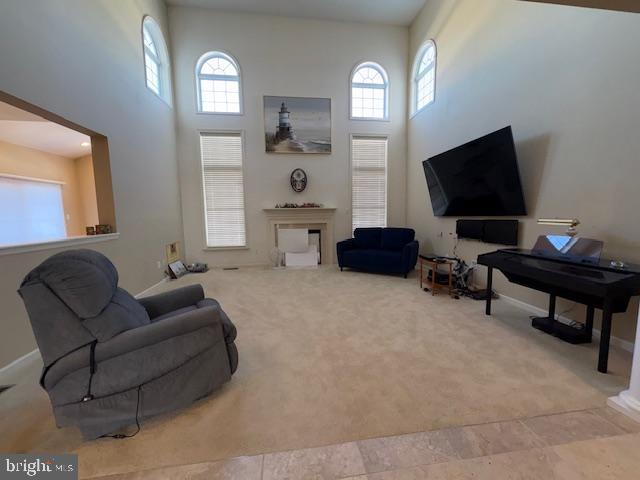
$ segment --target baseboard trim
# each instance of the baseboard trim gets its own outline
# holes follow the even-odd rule
[[[0,368],[0,374],[4,373],[10,370],[18,367],[21,363],[26,361],[30,359],[31,357],[39,355],[39,349],[36,349],[18,358],[6,365]]]
[[[548,311],[542,308],[535,306],[514,298],[507,296],[503,294],[499,294],[499,298],[504,300],[506,302],[538,316],[542,316],[544,317],[548,315]],[[635,344],[633,342],[627,341],[615,336],[611,336],[611,344],[626,351],[633,353]],[[572,320],[564,316],[558,316],[558,321],[565,323],[570,323]],[[596,339],[600,339],[600,331],[594,327],[593,334]]]
[[[149,287],[143,291],[133,296],[137,299],[142,297],[146,295],[152,291],[152,290],[169,281],[169,277],[165,276],[163,279]]]
[[[11,369],[16,368],[23,362],[29,359],[33,356],[39,354],[39,350],[36,349],[18,358],[6,365],[0,368],[0,374],[10,370]],[[161,285],[169,280],[168,277],[164,277],[162,280],[144,290],[136,295],[135,294],[135,298],[139,298],[151,292],[152,290]]]

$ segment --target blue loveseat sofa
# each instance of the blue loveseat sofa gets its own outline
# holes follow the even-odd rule
[[[406,278],[408,274],[416,266],[419,248],[419,243],[415,239],[415,230],[406,228],[357,228],[354,232],[354,238],[337,243],[337,253],[338,261],[341,271],[345,267],[372,272],[402,274]]]

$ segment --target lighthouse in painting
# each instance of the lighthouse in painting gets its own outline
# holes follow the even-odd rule
[[[280,141],[294,138],[293,131],[291,127],[290,118],[290,113],[285,104],[283,101],[279,112],[279,117],[278,128],[276,134],[276,140]]]

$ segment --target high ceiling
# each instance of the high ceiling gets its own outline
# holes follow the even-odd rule
[[[91,153],[91,146],[82,146],[82,143],[90,143],[90,137],[81,133],[17,108],[0,101],[0,141],[6,142],[69,158],[77,158]]]
[[[206,7],[235,12],[267,14],[303,18],[323,19],[408,26],[425,3],[425,0],[166,0],[169,5]]]

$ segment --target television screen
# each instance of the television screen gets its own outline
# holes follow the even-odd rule
[[[526,215],[526,210],[511,127],[510,126],[424,161],[423,165],[430,195],[434,216],[513,216]]]

